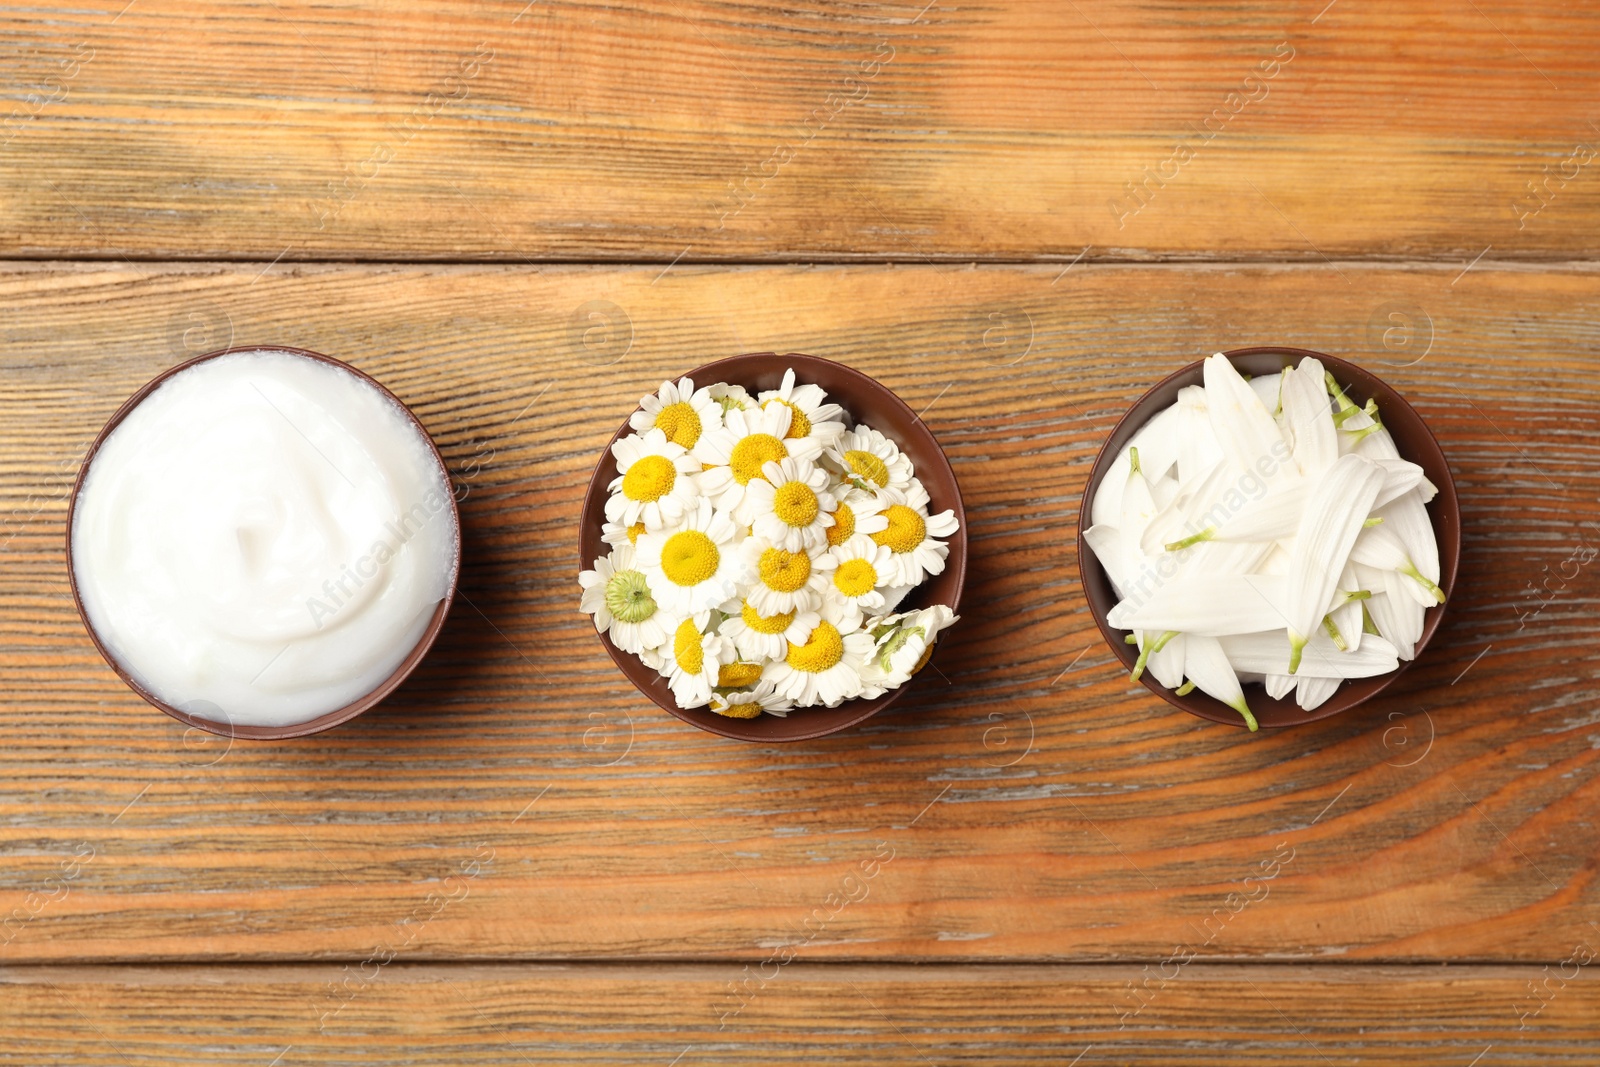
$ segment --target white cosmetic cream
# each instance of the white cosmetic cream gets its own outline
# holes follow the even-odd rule
[[[457,526],[446,475],[424,433],[396,402],[347,368],[296,354],[268,349],[218,356],[171,376],[125,416],[95,452],[76,501],[71,532],[73,573],[85,612],[99,640],[125,670],[161,701],[202,719],[233,725],[283,726],[303,723],[352,703],[380,686],[413,649],[453,584],[459,556]]]

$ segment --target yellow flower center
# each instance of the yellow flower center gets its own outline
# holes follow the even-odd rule
[[[847,597],[856,598],[871,592],[878,584],[878,575],[872,564],[864,559],[857,558],[842,562],[835,571],[834,582],[837,589]]]
[[[761,555],[758,567],[760,579],[767,587],[779,592],[795,592],[804,586],[810,577],[811,566],[809,557],[804,552],[790,552],[776,548],[768,548]]]
[[[730,458],[730,467],[737,482],[742,485],[761,475],[765,463],[785,459],[788,455],[787,447],[778,439],[769,434],[757,433],[743,438],[733,447]]]
[[[747,627],[758,633],[769,635],[782,634],[792,623],[796,614],[793,610],[771,616],[761,616],[746,602],[741,609],[741,618]]]
[[[636,545],[638,537],[645,531],[645,524],[641,521],[633,524],[628,527],[626,532],[630,542]]]
[[[700,438],[702,430],[702,422],[690,403],[680,401],[663,407],[655,419],[654,426],[662,430],[669,440],[687,449],[692,448]]]
[[[870,452],[858,450],[846,451],[844,456],[845,462],[856,475],[873,482],[881,488],[889,484],[890,476],[887,466],[883,460]]]
[[[711,710],[717,714],[727,717],[741,719],[754,719],[761,713],[761,705],[756,702],[732,703],[723,703],[714,700],[711,704]]]
[[[663,546],[661,556],[663,574],[670,580],[680,586],[694,586],[712,577],[716,572],[720,563],[720,553],[715,543],[704,533],[693,529],[674,533]]]
[[[756,684],[762,676],[763,668],[759,663],[736,662],[722,665],[719,669],[717,686],[721,688],[745,689]]]
[[[824,621],[819,623],[805,644],[790,643],[786,659],[787,664],[796,670],[812,673],[819,673],[830,669],[842,660],[844,651],[843,640],[837,629],[830,623]]]
[[[806,437],[811,432],[812,424],[808,416],[795,405],[779,398],[772,398],[762,405],[763,409],[777,403],[789,408],[792,414],[791,425],[785,435],[785,439],[794,439]]]
[[[883,512],[889,524],[884,530],[871,535],[873,540],[897,553],[909,553],[924,541],[926,534],[926,524],[918,513],[906,505],[892,504]]]
[[[856,523],[855,517],[852,510],[847,504],[840,502],[837,508],[833,513],[834,525],[827,528],[826,533],[827,541],[831,548],[841,544],[854,534]]]
[[[699,674],[704,668],[704,656],[700,631],[692,619],[686,619],[677,628],[674,638],[674,657],[680,669],[690,674]]]
[[[799,528],[807,527],[816,520],[819,512],[819,503],[815,492],[805,482],[789,481],[777,488],[774,499],[774,514],[788,526]]]
[[[632,465],[625,474],[622,487],[625,496],[634,501],[649,502],[657,500],[671,491],[674,487],[677,471],[671,460],[659,455],[650,455],[642,458]]]

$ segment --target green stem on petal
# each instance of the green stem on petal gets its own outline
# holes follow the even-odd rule
[[[1130,474],[1142,474],[1137,447],[1130,447]]]
[[[1363,528],[1372,528],[1381,525],[1384,520],[1382,516],[1373,516],[1364,521]]]
[[[1328,634],[1339,651],[1349,651],[1348,647],[1331,615],[1324,615],[1323,627]]]
[[[1208,527],[1198,533],[1177,541],[1168,543],[1164,546],[1165,550],[1171,552],[1183,550],[1198,543],[1212,540],[1217,532],[1216,527]]]
[[[1363,629],[1363,633],[1375,636],[1382,636],[1370,614],[1365,604],[1362,607]]]
[[[1196,688],[1196,684],[1192,681],[1185,681],[1179,688],[1175,690],[1175,694],[1179,696],[1184,696],[1189,694]]]
[[[1124,636],[1124,643],[1130,645],[1134,645],[1138,644],[1138,635],[1130,633]]]
[[[1408,559],[1404,567],[1398,568],[1399,572],[1412,578],[1424,586],[1438,603],[1445,603],[1445,595],[1438,585],[1421,574]]]
[[[1245,720],[1250,732],[1255,732],[1259,729],[1259,725],[1241,693],[1236,702],[1230,702],[1229,706],[1240,713]]]
[[[1167,631],[1154,641],[1147,641],[1145,647],[1139,654],[1131,674],[1132,680],[1137,680],[1141,677],[1150,656],[1161,651],[1172,638],[1178,635],[1178,631]]]
[[[1358,590],[1343,594],[1343,600],[1341,605],[1357,601],[1370,599],[1372,595],[1371,591],[1367,590]]]
[[[1334,378],[1331,372],[1325,372],[1324,379],[1329,394],[1335,398],[1342,412],[1357,407],[1347,396]]]
[[[1296,674],[1301,660],[1303,650],[1309,639],[1291,629],[1288,632],[1291,648],[1288,674]]]

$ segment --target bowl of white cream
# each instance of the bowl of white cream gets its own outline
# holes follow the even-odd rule
[[[423,426],[397,398],[373,378],[330,357],[292,347],[224,349],[171,368],[138,391],[113,415],[87,454],[68,509],[67,560],[74,598],[92,640],[113,670],[144,699],[188,725],[235,737],[273,739],[311,734],[349,720],[391,693],[426,654],[449,612],[461,560],[460,524],[447,468]]]

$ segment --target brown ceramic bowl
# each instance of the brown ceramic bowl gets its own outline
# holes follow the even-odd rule
[[[944,572],[925,580],[897,610],[909,610],[941,603],[957,611],[963,588],[967,558],[966,520],[955,474],[935,438],[916,413],[887,388],[853,368],[818,357],[800,354],[755,353],[735,356],[708,364],[687,373],[699,387],[721,381],[743,386],[753,394],[780,386],[786,369],[793,367],[798,384],[816,383],[858,423],[866,423],[889,438],[907,455],[930,497],[930,513],[952,510],[960,526],[948,541],[949,552]],[[844,730],[871,717],[895,701],[916,679],[875,699],[849,700],[834,708],[799,708],[782,717],[763,714],[751,720],[719,716],[705,708],[679,709],[665,678],[633,655],[620,650],[601,632],[598,637],[615,663],[642,694],[673,715],[708,732],[746,741],[771,742],[807,740]],[[583,507],[580,532],[580,568],[587,569],[610,549],[602,540],[607,487],[616,474],[610,446],[632,431],[626,419],[607,445],[592,476]]]
[[[1374,398],[1402,457],[1420,465],[1439,493],[1427,506],[1439,547],[1441,573],[1438,583],[1448,599],[1426,611],[1422,634],[1415,648],[1417,658],[1438,628],[1457,577],[1461,542],[1460,510],[1453,479],[1441,447],[1420,416],[1392,387],[1357,365],[1329,355],[1296,348],[1252,347],[1223,353],[1241,372],[1254,376],[1274,374],[1308,356],[1316,357],[1359,405]],[[1079,515],[1078,559],[1084,589],[1093,617],[1114,654],[1131,672],[1138,652],[1123,641],[1124,632],[1110,627],[1105,618],[1117,601],[1109,579],[1082,535],[1091,523],[1092,493],[1122,448],[1151,417],[1176,401],[1180,389],[1203,382],[1203,362],[1195,362],[1168,376],[1145,393],[1115,425],[1090,471]],[[1330,717],[1371,699],[1390,685],[1413,661],[1401,661],[1398,669],[1382,676],[1345,681],[1332,697],[1311,712],[1302,711],[1293,699],[1274,700],[1258,684],[1246,688],[1246,698],[1262,728],[1291,726]],[[1183,697],[1157,683],[1147,671],[1139,679],[1147,688],[1172,705],[1206,719],[1244,728],[1245,724],[1238,712],[1196,689]]]
[[[379,686],[358,700],[306,722],[278,727],[234,724],[207,719],[164,702],[141,685],[113,655],[99,637],[83,606],[73,564],[73,523],[78,496],[86,476],[103,442],[130,412],[169,378],[202,362],[233,353],[263,351],[282,352],[330,364],[359,377],[391,399],[412,419],[449,485],[450,473],[427,431],[403,402],[373,377],[339,360],[308,350],[278,345],[237,346],[208,353],[167,369],[134,393],[110,418],[89,449],[74,484],[66,522],[66,562],[73,598],[83,624],[99,653],[115,673],[143,699],[188,726],[229,737],[258,740],[277,740],[309,735],[340,725],[374,706],[396,689],[422,660],[438,636],[452,603],[461,561],[461,527],[454,494],[446,493],[456,549],[446,593],[414,648]]]

